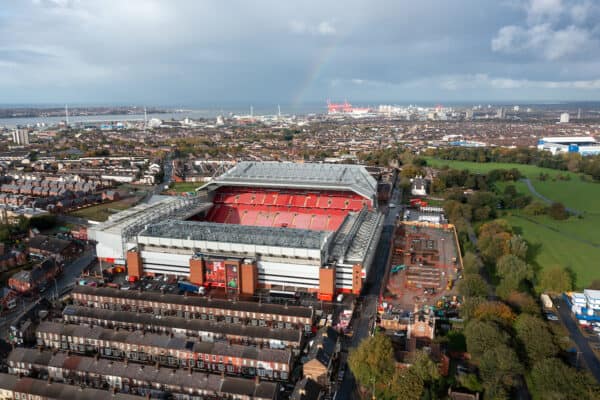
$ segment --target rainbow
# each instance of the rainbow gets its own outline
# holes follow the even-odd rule
[[[308,73],[304,79],[302,84],[299,90],[293,98],[292,101],[292,107],[295,108],[301,104],[307,91],[314,85],[324,68],[330,61],[332,59],[337,48],[337,40],[332,40],[325,46],[321,50],[313,63],[308,70]]]

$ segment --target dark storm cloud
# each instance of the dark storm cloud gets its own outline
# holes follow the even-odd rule
[[[7,0],[0,11],[0,89],[5,103],[28,102],[125,102],[191,105],[243,101],[292,103],[347,98],[358,101],[539,100],[599,99],[600,90],[600,6],[593,0],[482,1],[478,0],[444,1],[305,1],[301,2],[261,1],[249,2],[121,0]]]

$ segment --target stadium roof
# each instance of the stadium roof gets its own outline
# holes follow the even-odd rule
[[[206,184],[199,189],[224,186],[253,186],[281,188],[323,189],[334,190],[350,190],[369,199],[375,200],[377,191],[377,182],[368,172],[364,166],[340,164],[304,163],[258,162],[246,162],[241,162],[213,181]]]
[[[156,237],[203,241],[246,244],[309,249],[321,249],[325,241],[333,233],[329,232],[287,228],[246,226],[242,225],[214,223],[208,222],[168,220],[163,222],[150,225],[139,233],[139,237]]]

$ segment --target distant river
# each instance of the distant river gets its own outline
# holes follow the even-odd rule
[[[164,121],[173,120],[182,120],[186,118],[196,119],[205,118],[214,118],[218,115],[223,115],[226,117],[231,114],[242,115],[246,115],[250,114],[250,108],[230,107],[231,108],[206,109],[193,110],[169,113],[148,114],[148,121],[152,118],[157,118]],[[80,123],[142,121],[145,119],[143,114],[126,114],[122,115],[101,115],[79,116],[69,116],[69,124]],[[33,126],[39,123],[43,123],[49,126],[57,125],[66,119],[63,115],[59,117],[38,117],[16,118],[0,118],[0,127],[14,128],[18,125],[23,126],[29,125]],[[281,110],[282,114],[290,114],[303,115],[313,113],[324,113],[326,110],[326,106],[320,105],[305,105],[293,107],[281,105]],[[253,111],[255,115],[275,115],[277,112],[277,105],[272,106],[256,106]]]

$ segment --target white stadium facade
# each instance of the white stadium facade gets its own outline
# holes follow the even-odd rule
[[[305,164],[270,162],[240,162],[224,174],[198,189],[195,197],[167,197],[153,204],[144,204],[111,216],[108,221],[90,228],[89,237],[96,241],[97,256],[106,261],[127,265],[129,275],[136,277],[157,274],[183,276],[195,284],[221,287],[244,294],[253,294],[257,288],[316,291],[321,299],[330,299],[338,292],[359,292],[373,259],[383,226],[383,215],[378,211],[376,182],[363,166],[334,164]]]

